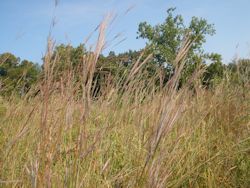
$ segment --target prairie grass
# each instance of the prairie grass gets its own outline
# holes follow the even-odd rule
[[[99,27],[99,37],[94,51],[83,57],[82,63],[77,69],[80,76],[80,83],[75,81],[76,75],[72,68],[65,72],[59,81],[56,75],[56,64],[60,62],[60,57],[52,57],[54,42],[49,38],[47,51],[44,61],[44,77],[34,90],[39,89],[39,95],[32,96],[33,90],[21,99],[0,100],[0,187],[7,187],[248,187],[250,183],[250,101],[249,79],[246,85],[233,84],[226,75],[222,82],[209,89],[203,88],[200,82],[200,76],[204,70],[197,70],[185,85],[177,89],[181,72],[185,62],[185,56],[192,41],[188,40],[184,41],[175,61],[176,70],[174,75],[164,87],[157,87],[153,84],[147,84],[146,88],[144,83],[152,83],[152,80],[144,79],[145,71],[150,55],[145,60],[139,59],[133,65],[128,76],[120,78],[112,78],[116,81],[106,80],[101,89],[101,96],[94,100],[92,98],[95,71],[98,58],[105,46],[105,33],[107,19]],[[158,79],[159,75],[155,75],[154,79]]]

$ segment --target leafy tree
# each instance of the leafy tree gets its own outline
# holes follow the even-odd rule
[[[61,44],[56,47],[54,52],[53,57],[58,57],[59,61],[56,68],[58,69],[59,75],[62,70],[64,70],[74,68],[76,68],[82,63],[83,57],[86,52],[86,50],[83,44],[81,44],[75,48],[73,47],[74,46]]]
[[[13,67],[17,66],[20,62],[20,58],[14,56],[13,54],[9,53],[2,53],[4,54],[0,54],[0,65],[2,69],[7,68]]]
[[[20,81],[21,88],[20,89],[20,94],[23,95],[28,92],[32,85],[36,83],[40,75],[41,71],[41,69],[39,65],[27,60],[23,60],[20,64],[18,68],[19,69],[21,74],[22,74],[22,77]]]
[[[190,22],[187,26],[184,24],[184,20],[182,16],[177,14],[177,15],[174,14],[175,8],[171,8],[167,10],[167,16],[164,22],[155,26],[152,26],[146,22],[139,23],[138,38],[147,39],[147,47],[151,49],[151,51],[154,55],[154,63],[155,63],[163,68],[167,77],[171,76],[174,68],[173,63],[176,56],[181,47],[183,41],[188,34],[191,41],[192,39],[192,44],[187,54],[186,59],[186,64],[183,73],[181,81],[184,82],[197,66],[205,63],[205,59],[211,57],[205,54],[202,46],[206,41],[206,36],[215,34],[215,30],[213,25],[208,23],[205,19],[201,18],[193,17]]]
[[[243,96],[245,96],[246,91],[249,91],[250,85],[250,81],[249,83],[250,77],[250,59],[238,59],[240,60],[235,60],[227,66],[228,70],[229,70],[230,76],[231,85],[241,85],[243,90]]]
[[[194,56],[199,52],[201,53],[203,52],[202,45],[206,40],[206,35],[212,35],[216,32],[212,24],[208,24],[206,20],[201,18],[193,17],[189,25],[185,26],[183,17],[180,15],[174,15],[175,8],[171,8],[167,10],[167,17],[163,23],[155,26],[152,26],[145,22],[140,23],[139,26],[138,33],[140,38],[148,39],[147,45],[150,45],[155,57],[155,61],[160,64],[166,64],[164,63],[172,64],[175,58],[177,53],[181,46],[182,42],[188,33],[193,43],[190,50],[188,54],[188,58],[192,58]]]
[[[206,86],[211,86],[215,81],[219,81],[223,78],[223,74],[225,69],[225,67],[222,62],[222,58],[221,55],[214,53],[208,55],[208,59],[210,59],[212,63],[208,65],[207,66],[206,71],[203,76],[203,84],[208,85]]]
[[[0,94],[7,95],[11,94],[9,93],[15,92],[16,94],[23,95],[27,92],[28,92],[32,85],[36,82],[38,78],[40,73],[40,69],[39,65],[35,64],[32,62],[25,60],[24,60],[20,62],[20,58],[15,57],[13,54],[9,53],[5,53],[0,55],[0,63],[1,61],[0,68]]]
[[[101,88],[102,83],[104,83],[105,78],[109,77],[109,80],[113,80],[112,81],[117,83],[121,83],[121,79],[125,78],[127,75],[128,71],[132,64],[132,62],[135,62],[138,58],[141,52],[129,50],[128,52],[121,53],[116,55],[115,53],[111,51],[108,56],[104,57],[106,56],[101,55],[97,63],[97,70],[95,74],[95,79],[99,81],[98,82],[97,87]]]

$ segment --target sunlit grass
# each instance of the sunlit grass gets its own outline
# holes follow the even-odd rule
[[[0,185],[12,187],[248,187],[250,183],[250,94],[245,85],[233,84],[226,76],[220,83],[209,89],[203,88],[200,82],[199,71],[182,87],[178,89],[178,82],[185,62],[184,57],[189,45],[183,45],[175,61],[176,71],[166,86],[159,88],[149,84],[145,88],[145,82],[150,83],[151,79],[145,81],[143,69],[151,55],[143,61],[139,60],[133,64],[129,74],[122,81],[115,78],[117,82],[104,84],[102,95],[95,100],[91,98],[94,75],[97,61],[104,44],[105,25],[101,25],[99,38],[94,52],[87,54],[78,70],[80,74],[80,84],[76,83],[73,70],[65,73],[58,84],[55,67],[61,57],[52,58],[53,42],[48,40],[48,50],[44,59],[44,77],[38,85],[40,92],[37,96],[32,96],[32,91],[20,99],[0,100]],[[119,80],[122,84],[117,84]]]

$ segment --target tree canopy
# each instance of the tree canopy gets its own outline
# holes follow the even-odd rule
[[[17,57],[10,53],[4,53],[0,55],[0,94],[7,95],[11,94],[14,91],[18,94],[22,95],[26,93],[37,80],[41,71],[40,66],[30,61],[26,60],[21,61],[20,58]]]
[[[175,8],[169,8],[165,20],[161,23],[153,26],[146,22],[140,23],[138,29],[138,37],[147,40],[146,48],[137,51],[129,50],[126,52],[118,54],[112,51],[106,56],[100,54],[94,76],[96,83],[96,87],[100,88],[103,81],[107,76],[118,79],[128,73],[132,65],[139,59],[143,61],[149,53],[154,55],[144,68],[147,72],[147,77],[154,76],[159,71],[163,78],[154,83],[162,85],[170,78],[175,68],[173,64],[177,54],[186,38],[189,38],[192,42],[185,59],[185,66],[181,76],[180,84],[186,81],[198,66],[206,69],[202,77],[202,83],[207,86],[211,85],[223,78],[225,70],[230,71],[235,79],[239,81],[238,76],[236,79],[235,73],[249,70],[249,59],[243,59],[236,63],[234,62],[227,65],[223,64],[221,55],[216,53],[206,53],[203,47],[207,37],[215,34],[215,29],[213,24],[208,23],[206,19],[196,17],[192,17],[189,23],[184,22],[182,15],[175,13]],[[10,53],[4,53],[0,55],[0,94],[7,95],[13,91],[21,95],[29,91],[32,85],[36,83],[38,79],[43,73],[43,65],[39,65],[27,60],[23,60]],[[56,59],[55,71],[58,79],[64,75],[63,73],[68,70],[74,71],[75,79],[81,79],[76,75],[82,73],[79,69],[82,63],[85,55],[92,52],[88,51],[83,44],[74,47],[69,44],[58,44],[55,48],[52,55],[52,59]],[[141,57],[142,53],[145,54]]]

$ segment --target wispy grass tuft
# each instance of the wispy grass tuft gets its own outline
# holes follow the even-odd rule
[[[247,84],[233,84],[227,77],[212,89],[203,88],[200,82],[200,76],[204,70],[198,68],[185,85],[178,89],[180,75],[185,63],[185,56],[193,42],[187,37],[175,59],[175,73],[165,86],[155,88],[154,80],[160,80],[160,73],[149,79],[145,68],[152,55],[142,58],[143,54],[133,65],[127,75],[113,78],[108,77],[104,80],[99,97],[93,101],[94,85],[96,81],[94,75],[98,59],[106,44],[105,35],[108,24],[113,18],[108,17],[98,26],[99,34],[95,47],[82,57],[82,62],[76,70],[69,60],[69,68],[58,76],[57,65],[61,62],[58,54],[54,55],[54,41],[49,37],[47,49],[44,59],[44,77],[36,88],[36,95],[29,94],[21,100],[0,101],[0,185],[4,187],[168,187],[248,187],[250,183],[250,115],[250,97],[249,82],[247,75],[241,75]],[[243,96],[240,91],[245,91]]]

